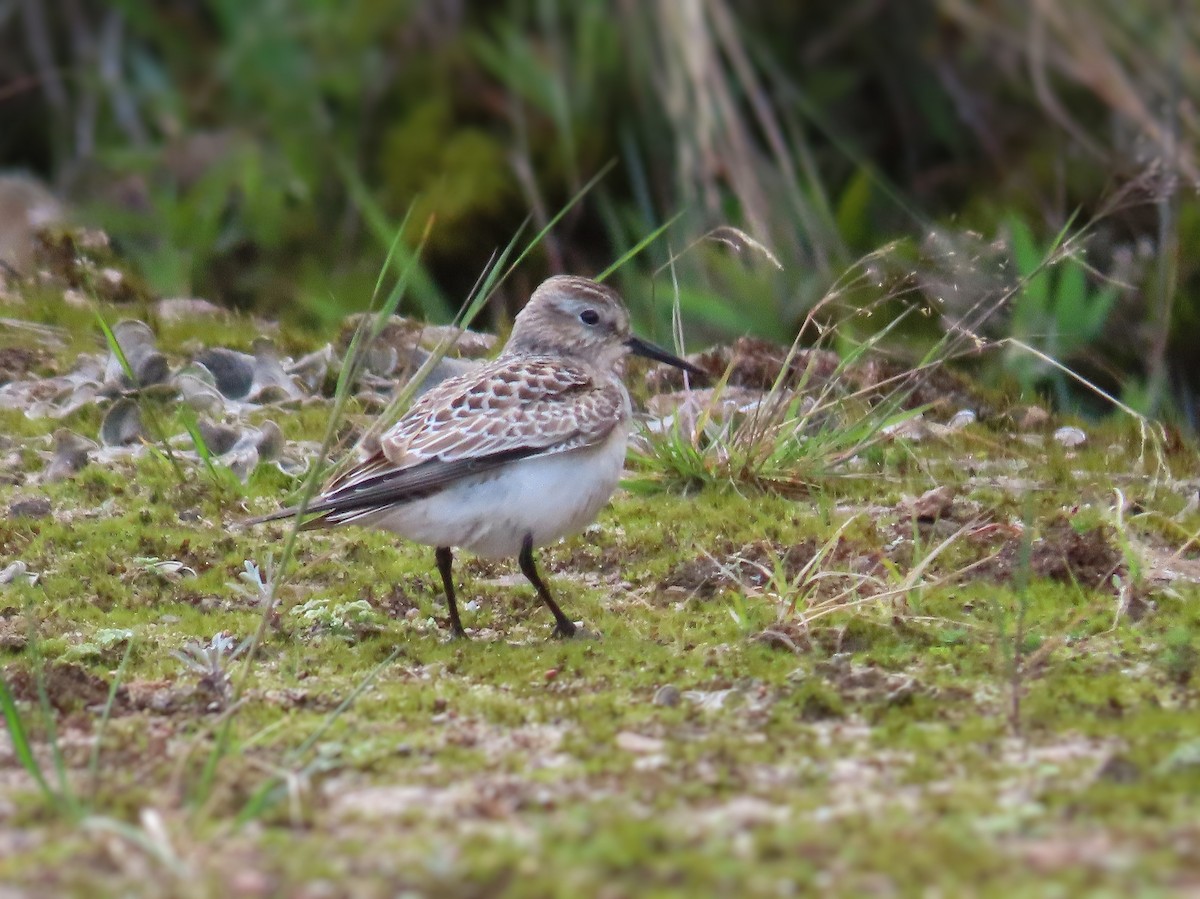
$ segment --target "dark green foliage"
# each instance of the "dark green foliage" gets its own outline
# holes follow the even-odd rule
[[[401,215],[412,209],[405,245],[426,244],[409,305],[424,315],[448,320],[489,258],[529,215],[537,226],[611,159],[620,165],[554,232],[505,299],[512,309],[546,270],[598,272],[675,214],[681,218],[619,273],[639,321],[665,333],[676,298],[692,339],[754,333],[788,343],[817,301],[864,309],[886,300],[929,313],[924,325],[894,335],[919,354],[951,322],[991,341],[1014,335],[1145,413],[1163,412],[1173,387],[1185,421],[1200,377],[1189,357],[1197,322],[1200,272],[1188,253],[1200,221],[1193,181],[1198,135],[1182,101],[1198,91],[1194,5],[1171,0],[966,4],[935,0],[845,8],[836,4],[634,4],[605,0],[440,4],[363,0],[272,3],[121,1],[110,4],[23,4],[0,22],[0,95],[6,126],[0,139],[0,168],[31,168],[65,190],[84,220],[104,225],[158,295],[199,295],[321,326],[362,305]],[[1097,394],[1011,346],[990,371],[1071,407]],[[775,252],[783,271],[728,243],[693,242],[723,224],[740,229]]]

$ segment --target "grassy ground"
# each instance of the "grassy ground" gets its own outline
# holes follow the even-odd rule
[[[464,559],[458,570],[470,642],[450,643],[431,550],[362,530],[303,536],[240,700],[231,701],[245,668],[228,650],[205,675],[175,655],[225,632],[235,644],[254,632],[261,618],[257,588],[240,575],[280,553],[286,526],[235,529],[238,519],[273,508],[296,484],[269,464],[258,467],[243,492],[186,462],[183,477],[159,454],[91,464],[68,480],[35,482],[55,428],[95,435],[100,414],[90,406],[59,422],[1,410],[0,567],[19,558],[39,580],[0,587],[2,669],[46,787],[17,756],[23,740],[11,732],[0,747],[0,878],[15,895],[460,896],[793,895],[811,892],[880,895],[1181,895],[1200,890],[1200,723],[1196,672],[1200,651],[1195,448],[1147,443],[1134,423],[1086,426],[1087,443],[1067,450],[1046,430],[1021,433],[1004,418],[879,446],[790,499],[733,483],[619,493],[594,527],[540,555],[564,608],[599,636],[562,643],[514,565]],[[253,412],[279,422],[289,440],[321,438],[328,406]],[[32,360],[36,369],[64,368],[97,329],[79,315],[68,347]],[[206,326],[204,340],[246,345],[246,323]],[[188,328],[162,331],[163,348],[187,353]],[[159,410],[167,433],[183,431],[177,408]]]

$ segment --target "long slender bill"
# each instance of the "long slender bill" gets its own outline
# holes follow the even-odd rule
[[[631,337],[626,341],[626,345],[632,353],[650,359],[662,362],[678,368],[700,377],[706,377],[706,372],[686,361],[653,344],[636,337]]]

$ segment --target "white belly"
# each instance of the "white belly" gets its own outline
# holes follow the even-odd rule
[[[487,558],[516,557],[527,534],[531,535],[534,548],[577,532],[595,519],[619,482],[626,456],[627,430],[619,425],[604,443],[590,448],[515,462],[502,468],[461,481],[435,495],[356,520],[357,524],[392,531],[416,542],[434,546],[462,547]]]

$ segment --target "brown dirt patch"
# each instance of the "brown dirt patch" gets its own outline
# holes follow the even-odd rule
[[[765,587],[779,570],[790,581],[794,580],[820,550],[821,546],[816,540],[810,539],[789,546],[781,546],[761,541],[738,548],[727,542],[718,550],[678,564],[659,585],[660,589],[683,589],[693,595],[708,598],[730,589],[757,589]],[[882,555],[876,550],[866,551],[861,545],[841,539],[821,562],[819,568],[826,572],[831,570],[864,573],[876,570]],[[822,592],[838,590],[845,586],[840,578],[830,578],[822,583]]]
[[[863,361],[848,368],[845,373],[846,380],[855,391],[878,387],[880,399],[898,390],[911,390],[902,404],[905,409],[912,409],[928,406],[934,416],[945,415],[962,408],[975,409],[983,418],[988,405],[966,376],[936,365],[913,378],[910,364],[896,360],[869,356]]]
[[[732,386],[758,390],[769,390],[784,370],[789,347],[757,338],[741,337],[732,344],[716,346],[704,352],[690,356],[689,360],[715,381],[728,369],[730,374],[728,383]],[[817,387],[827,382],[837,370],[840,358],[830,350],[803,349],[798,351],[787,366],[785,381],[786,387],[794,387],[802,382]],[[674,367],[659,364],[650,371],[647,382],[652,392],[659,393],[682,389],[684,375]]]
[[[60,713],[64,713],[102,704],[108,699],[109,683],[74,664],[61,664],[47,667],[44,673],[45,691],[51,706]],[[40,702],[36,676],[26,669],[10,666],[4,670],[4,677],[17,701],[35,703]]]
[[[47,364],[50,359],[50,354],[44,350],[38,348],[20,347],[0,347],[0,385],[15,381],[24,379],[30,372]]]
[[[371,607],[390,618],[395,620],[404,619],[409,611],[420,608],[418,604],[400,585],[393,585],[378,597],[369,588],[366,594],[366,598]]]
[[[874,665],[861,665],[853,663],[849,652],[841,652],[829,659],[816,663],[815,672],[826,679],[844,699],[856,702],[884,702],[890,705],[906,703],[917,693],[925,691],[922,685],[911,675],[901,672],[891,672]]]
[[[719,551],[701,555],[677,565],[660,584],[660,588],[681,588],[694,595],[708,598],[726,590],[742,587],[761,587],[768,582],[770,573],[780,561],[789,577],[795,576],[812,558],[818,549],[816,541],[808,540],[786,548],[776,547],[764,542],[755,543],[736,549],[728,541]]]
[[[935,365],[914,378],[910,363],[872,354],[853,364],[843,366],[839,356],[833,351],[817,348],[802,348],[788,361],[789,346],[757,338],[743,337],[730,344],[717,346],[707,351],[689,356],[688,360],[701,369],[714,381],[730,371],[728,385],[757,391],[769,390],[783,374],[784,388],[794,389],[803,384],[806,393],[819,393],[836,380],[836,393],[847,395],[862,392],[869,396],[873,388],[878,388],[878,399],[906,390],[911,391],[902,404],[907,409],[929,406],[937,413],[964,408],[979,410],[986,405],[966,377]],[[676,368],[664,364],[653,367],[645,380],[653,394],[676,391],[683,387],[683,374]]]
[[[1064,517],[1049,522],[1031,548],[1029,564],[1032,575],[1062,583],[1076,583],[1088,589],[1110,589],[1113,574],[1125,572],[1125,563],[1122,553],[1112,541],[1110,529],[1104,526],[1080,533]],[[995,558],[976,569],[981,576],[1003,583],[1013,580],[1021,564],[1021,538],[1015,537],[1006,540]]]

